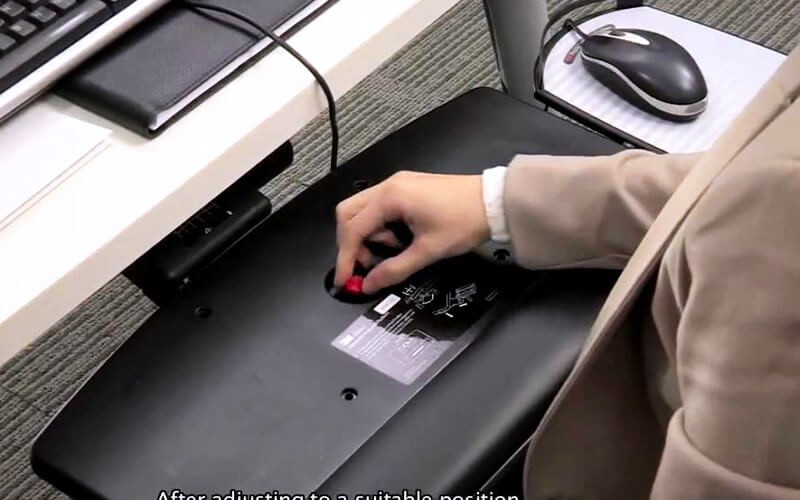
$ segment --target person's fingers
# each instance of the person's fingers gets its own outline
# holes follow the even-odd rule
[[[344,247],[340,245],[335,268],[334,279],[334,286],[339,287],[343,286],[346,280],[352,275],[356,259],[358,248],[352,249],[350,246]]]
[[[370,269],[378,263],[379,258],[377,257],[365,247],[362,246],[359,250],[357,254],[357,261],[362,267],[366,269]]]
[[[401,242],[399,241],[394,232],[388,229],[383,229],[369,236],[369,241],[383,245],[393,248],[398,248],[402,246]]]
[[[340,227],[348,222],[369,203],[372,193],[364,191],[350,197],[338,203],[336,207],[335,212],[337,227]]]
[[[334,286],[342,286],[347,278],[352,274],[359,246],[351,243],[350,231],[348,228],[351,221],[368,203],[369,197],[363,195],[366,193],[362,192],[341,202],[336,206],[337,242],[338,250],[337,259],[334,276]]]
[[[388,217],[392,216],[389,206],[383,202],[381,198],[375,198],[360,211],[348,221],[338,226],[337,236],[339,248],[334,281],[335,286],[342,286],[351,275],[360,249],[364,240],[372,234],[382,229]]]
[[[363,290],[365,294],[372,294],[384,288],[394,285],[403,281],[414,273],[432,263],[437,258],[419,241],[415,241],[412,245],[396,256],[385,260],[380,263],[369,272],[365,278],[363,284]]]
[[[377,190],[378,186],[374,186],[350,197],[338,203],[335,209],[335,213],[337,228],[337,243],[339,242],[342,229],[346,227],[351,220],[366,207],[377,194]]]
[[[377,190],[379,186],[375,186],[358,193],[338,203],[335,210],[337,229],[337,243],[339,242],[343,231],[358,214],[375,201],[381,199]]]

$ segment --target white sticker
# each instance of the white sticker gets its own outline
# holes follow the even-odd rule
[[[374,311],[381,315],[386,313],[402,299],[395,294],[389,294],[387,297],[374,307]]]

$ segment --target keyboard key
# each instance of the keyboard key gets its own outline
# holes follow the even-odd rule
[[[0,94],[4,91],[65,49],[111,17],[112,12],[101,0],[82,0],[74,7],[36,34],[13,48],[7,53],[0,57]],[[0,162],[2,162],[2,153],[0,153]]]
[[[2,19],[0,17],[0,32],[2,32],[4,27],[6,24],[6,22]]]
[[[33,34],[37,30],[36,26],[25,20],[20,20],[9,27],[8,30],[9,33],[20,40],[24,40]]]
[[[137,0],[103,0],[115,13],[119,12],[130,5]]]
[[[77,2],[76,0],[49,0],[48,5],[58,12],[65,12],[75,6]]]
[[[57,14],[51,10],[45,7],[39,7],[31,13],[28,17],[29,20],[36,24],[40,26],[45,26],[57,18]]]
[[[26,12],[25,8],[21,5],[14,1],[10,1],[0,4],[0,16],[8,21],[15,21],[19,18]]]
[[[16,41],[12,38],[4,33],[0,33],[0,55],[1,55],[9,51],[16,45]]]

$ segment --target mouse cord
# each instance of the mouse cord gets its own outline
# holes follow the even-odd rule
[[[331,133],[331,152],[330,167],[331,171],[337,169],[338,165],[339,134],[335,100],[329,85],[326,80],[314,66],[283,39],[271,30],[262,26],[248,17],[234,10],[221,6],[194,0],[181,0],[186,4],[195,9],[217,12],[234,18],[246,24],[273,41],[285,50],[303,65],[315,78],[322,90],[327,101]]]
[[[574,31],[584,40],[588,38],[588,35],[583,31],[578,26],[571,18],[569,18],[565,20],[564,25]]]

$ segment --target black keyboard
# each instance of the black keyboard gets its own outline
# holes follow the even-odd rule
[[[168,0],[0,0],[0,119],[46,88],[49,84],[160,6]],[[45,70],[42,78],[32,78],[30,82],[22,82],[26,77],[103,24],[113,19],[117,23],[99,38],[86,45],[87,50],[76,50],[75,57],[54,64],[52,78]],[[18,84],[31,85],[31,89],[18,88],[14,95],[8,90]]]

